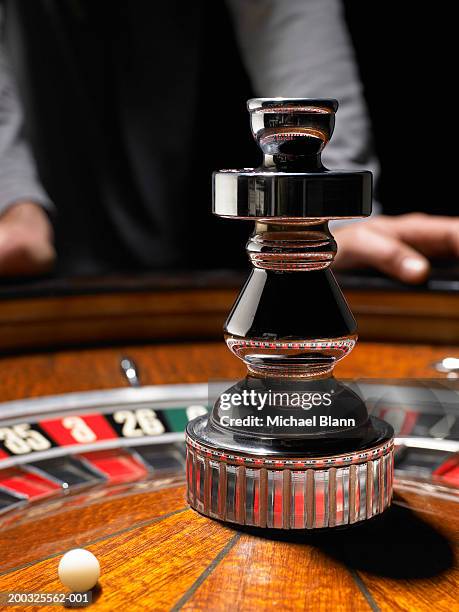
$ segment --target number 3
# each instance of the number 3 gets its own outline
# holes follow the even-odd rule
[[[94,442],[97,438],[96,434],[93,431],[82,418],[78,417],[67,417],[62,420],[63,427],[70,430],[70,433],[77,443],[87,443]]]

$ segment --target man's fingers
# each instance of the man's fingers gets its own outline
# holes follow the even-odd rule
[[[0,272],[2,265],[3,261],[8,259],[10,255],[11,251],[11,242],[9,238],[9,229],[7,225],[5,225],[0,219]]]
[[[390,222],[393,227],[393,234],[422,253],[429,257],[459,257],[459,218],[453,217],[428,215],[420,213],[413,213],[390,218]]]
[[[365,222],[337,230],[335,236],[338,243],[338,252],[336,260],[336,268],[341,269],[356,267],[373,267],[388,275],[408,283],[421,283],[427,278],[430,267],[428,260],[417,251],[397,238],[372,230],[370,226],[365,227]]]
[[[41,274],[48,271],[53,265],[55,258],[54,248],[52,242],[52,229],[45,213],[36,204],[24,202],[13,206],[0,216],[0,276],[12,276]]]

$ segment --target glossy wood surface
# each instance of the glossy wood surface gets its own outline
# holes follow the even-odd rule
[[[197,610],[350,610],[456,610],[459,573],[457,565],[458,541],[457,503],[431,497],[405,493],[398,496],[391,510],[379,521],[348,530],[319,534],[240,531],[208,519],[187,508],[183,486],[141,495],[134,502],[137,513],[131,514],[131,496],[126,493],[121,499],[104,500],[90,506],[93,533],[86,533],[84,524],[68,511],[55,516],[49,532],[53,542],[46,554],[34,550],[36,539],[35,531],[46,527],[50,520],[45,517],[3,530],[0,550],[14,546],[16,557],[14,565],[11,558],[0,574],[0,591],[63,592],[57,577],[57,567],[60,557],[69,547],[83,546],[98,556],[102,569],[99,587],[94,591],[93,610],[169,610],[174,609]],[[118,513],[131,522],[127,527],[118,528]],[[139,508],[150,518],[140,520]],[[94,532],[96,526],[104,526],[101,535]],[[52,533],[59,528],[60,539]]]
[[[243,279],[231,277],[223,286],[219,286],[215,278],[207,279],[204,287],[183,287],[183,280],[175,286],[165,287],[156,280],[156,288],[148,285],[141,290],[107,290],[96,293],[85,294],[56,295],[49,291],[49,295],[35,295],[24,297],[0,297],[0,352],[52,347],[77,346],[99,343],[159,340],[198,339],[216,339],[221,337],[222,326],[239,291]],[[346,289],[344,293],[357,320],[361,340],[424,342],[438,344],[459,343],[459,292],[415,292],[395,290]]]
[[[357,322],[361,339],[394,342],[421,342],[439,344],[459,343],[459,294],[442,292],[422,292],[352,289],[346,289],[345,294]]]
[[[70,548],[83,545],[99,557],[103,573],[91,609],[100,610],[265,610],[357,611],[364,610],[456,610],[457,606],[459,524],[456,502],[404,491],[399,494],[398,501],[382,520],[348,530],[319,534],[240,531],[200,516],[186,507],[183,484],[162,482],[152,486],[140,484],[85,493],[57,502],[31,506],[2,528],[0,535],[0,591],[63,591],[56,574],[60,556]],[[244,368],[221,343],[191,343],[145,346],[129,346],[4,357],[0,359],[0,394],[2,401],[79,390],[110,388],[127,385],[119,369],[119,358],[127,354],[137,362],[143,384],[205,382],[212,378],[232,378],[244,375]],[[458,347],[403,346],[361,343],[336,370],[340,377],[440,377],[431,364],[446,356],[459,356]]]
[[[84,349],[0,357],[0,401],[4,401],[60,393],[127,386],[126,381],[120,369],[120,360],[124,355],[132,358],[138,366],[142,384],[164,384],[206,382],[212,379],[225,380],[244,376],[245,369],[242,363],[231,354],[222,340],[217,342],[138,345],[125,345],[109,348]],[[435,347],[417,344],[403,345],[358,342],[356,348],[335,369],[336,375],[342,378],[377,377],[395,378],[412,377],[428,378],[445,376],[435,371],[434,364],[445,357],[459,357],[459,346],[450,345]]]
[[[116,341],[144,339],[211,338],[221,334],[222,325],[234,299],[235,290],[180,290],[110,294],[66,296],[26,299],[16,299],[0,301],[0,351],[71,345],[76,345]]]

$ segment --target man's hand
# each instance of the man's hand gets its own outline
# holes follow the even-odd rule
[[[38,275],[46,272],[52,268],[55,258],[55,251],[53,245],[53,234],[52,227],[46,214],[40,206],[32,202],[21,201],[16,203],[6,210],[0,217],[0,275],[7,276]]]
[[[339,246],[334,269],[373,267],[395,278],[408,283],[419,283],[424,281],[429,274],[430,266],[428,259],[432,257],[451,258],[459,258],[459,217],[436,216],[419,213],[413,213],[396,216],[378,216],[361,223],[357,223],[336,229],[333,234]]]

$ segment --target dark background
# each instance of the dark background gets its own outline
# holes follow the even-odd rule
[[[344,0],[346,16],[356,52],[373,127],[376,148],[381,164],[381,179],[377,195],[386,213],[393,214],[410,211],[457,215],[458,209],[455,191],[456,133],[457,98],[454,93],[457,69],[454,65],[454,41],[458,35],[453,31],[454,23],[452,5],[444,2],[367,2],[352,0]]]

